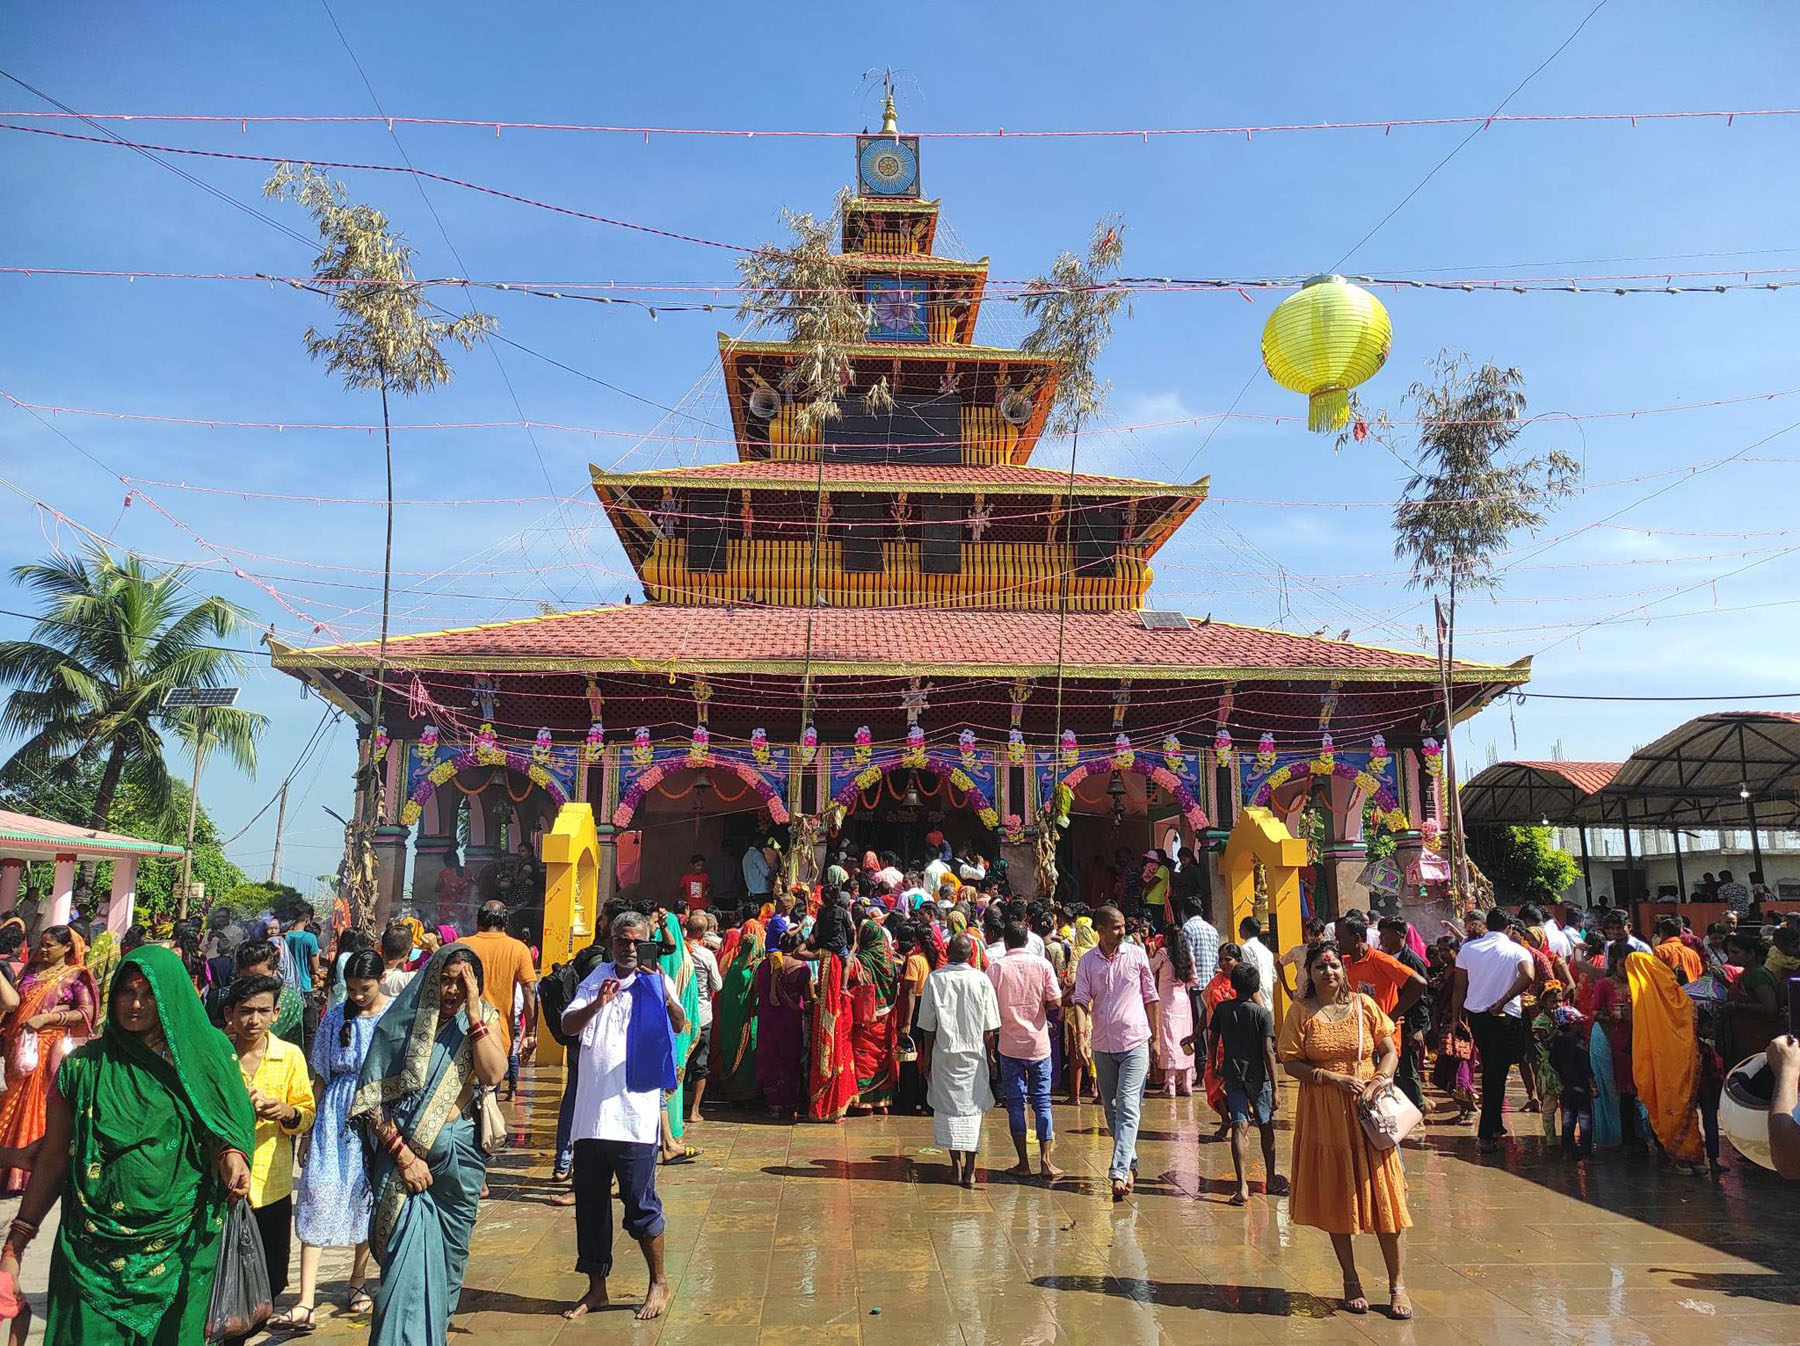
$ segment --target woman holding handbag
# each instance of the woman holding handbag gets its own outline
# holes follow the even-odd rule
[[[1409,1320],[1414,1312],[1404,1286],[1404,1230],[1411,1225],[1398,1146],[1372,1142],[1363,1120],[1363,1106],[1393,1096],[1392,1082],[1399,1060],[1393,1024],[1371,998],[1351,991],[1335,945],[1318,941],[1307,948],[1301,985],[1302,997],[1291,1006],[1280,1031],[1277,1054],[1288,1074],[1300,1081],[1294,1132],[1290,1208],[1291,1221],[1328,1232],[1343,1274],[1343,1306],[1350,1314],[1368,1313],[1354,1257],[1352,1237],[1365,1232],[1377,1235],[1390,1282],[1390,1317]]]

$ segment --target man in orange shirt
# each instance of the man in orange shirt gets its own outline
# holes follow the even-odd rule
[[[1357,917],[1342,917],[1335,924],[1335,935],[1346,978],[1352,990],[1369,995],[1390,1019],[1400,1019],[1416,1003],[1426,988],[1426,979],[1384,951],[1369,946],[1367,922]]]
[[[516,1055],[529,1058],[535,1048],[535,1027],[537,1020],[537,972],[528,946],[506,932],[508,909],[505,904],[494,899],[483,904],[477,914],[478,932],[460,941],[475,951],[482,964],[482,998],[499,1013],[502,1045],[512,1057],[515,1053],[512,1043],[514,1027],[522,1017],[524,1029],[519,1038]],[[515,1015],[515,987],[522,989],[522,1015]]]
[[[1672,915],[1658,917],[1654,928],[1657,939],[1653,955],[1673,971],[1679,984],[1686,985],[1696,980],[1704,974],[1704,966],[1701,957],[1681,940],[1682,927],[1680,919]]]

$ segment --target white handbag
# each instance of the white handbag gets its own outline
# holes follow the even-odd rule
[[[1395,1148],[1422,1123],[1423,1117],[1419,1108],[1388,1079],[1371,1097],[1358,1096],[1357,1109],[1363,1131],[1372,1148],[1383,1151]],[[1358,1067],[1362,1059],[1363,1023],[1362,996],[1358,995],[1354,1004],[1358,1027]]]

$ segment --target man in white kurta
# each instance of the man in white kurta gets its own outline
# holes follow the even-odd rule
[[[948,961],[927,977],[915,1023],[923,1036],[920,1065],[928,1080],[927,1100],[933,1110],[936,1143],[950,1152],[953,1180],[972,1188],[984,1113],[994,1106],[989,1069],[989,1055],[1000,1028],[999,1006],[990,979],[970,964],[974,944],[968,933],[959,933],[948,942]]]

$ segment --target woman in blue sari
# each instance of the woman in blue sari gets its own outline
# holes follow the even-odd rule
[[[369,1242],[383,1273],[375,1299],[370,1346],[443,1346],[460,1296],[487,1158],[477,1143],[474,1117],[477,1088],[497,1085],[505,1076],[508,1058],[497,1032],[498,1015],[481,1000],[482,970],[479,958],[466,946],[454,944],[441,949],[392,1003],[375,1030],[350,1109],[371,1150],[367,1176],[375,1199]]]

